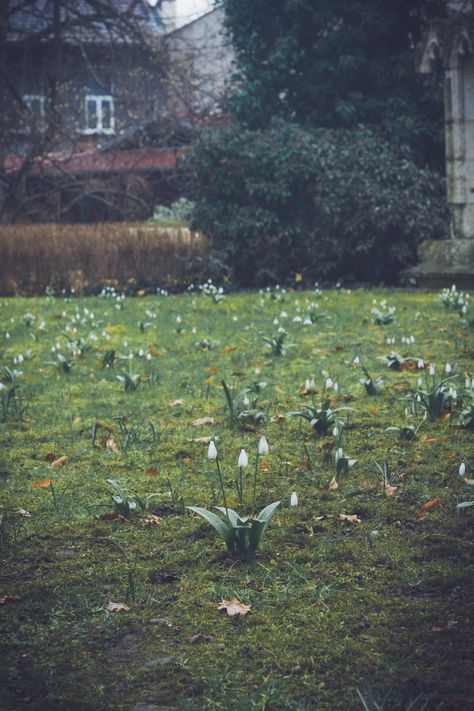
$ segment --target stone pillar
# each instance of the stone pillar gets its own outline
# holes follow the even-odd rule
[[[451,239],[439,241],[428,241],[421,244],[418,253],[420,265],[405,272],[407,276],[415,279],[419,285],[437,288],[455,283],[459,288],[474,288],[474,48],[474,13],[469,3],[448,3],[455,13],[447,19],[433,24],[428,31],[421,49],[418,70],[424,73],[431,71],[435,62],[442,62],[445,72],[445,120],[447,199],[451,209]]]

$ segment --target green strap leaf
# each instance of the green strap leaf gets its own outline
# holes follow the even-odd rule
[[[228,544],[232,535],[232,528],[216,514],[207,510],[198,507],[190,506],[185,507],[203,518],[215,528],[215,529],[224,540]]]

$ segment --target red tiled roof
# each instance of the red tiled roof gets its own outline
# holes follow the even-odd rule
[[[36,158],[28,172],[28,176],[38,176],[44,173],[73,174],[115,172],[143,172],[166,171],[175,168],[178,156],[182,153],[183,149],[176,149],[113,151],[101,153],[95,151],[72,154],[49,154],[43,157]],[[24,156],[7,155],[4,161],[4,168],[6,172],[12,174],[17,172],[23,167],[26,160]]]

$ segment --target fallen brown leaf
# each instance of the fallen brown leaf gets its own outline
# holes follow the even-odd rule
[[[201,426],[209,424],[214,424],[214,418],[212,417],[201,417],[203,418],[199,418],[192,422],[193,426]]]
[[[110,601],[109,602],[106,608],[107,611],[113,613],[127,611],[131,610],[130,609],[125,603],[118,603]]]
[[[331,491],[336,491],[339,487],[338,483],[335,476],[332,477],[334,478],[332,478],[328,488],[330,492]]]
[[[464,478],[463,480],[465,484],[467,484],[469,486],[474,486],[474,479],[472,479]]]
[[[162,518],[154,514],[146,514],[148,515],[144,516],[144,520],[145,522],[153,524],[158,525],[162,522]]]
[[[182,399],[176,399],[169,404],[172,406],[179,406],[184,404],[184,400]]]
[[[228,600],[222,600],[219,605],[218,610],[225,610],[229,616],[234,617],[243,617],[250,612],[251,606],[246,605],[240,602],[237,598],[233,597]]]
[[[7,595],[5,596],[1,596],[0,599],[0,605],[2,605],[11,602],[19,602],[21,598],[19,598],[21,597],[16,595],[10,596],[12,595]]]
[[[210,436],[201,436],[203,437],[198,437],[193,440],[195,443],[200,444],[209,444],[210,442],[213,438]]]
[[[51,462],[51,467],[56,468],[63,466],[69,461],[69,457],[64,455],[60,457]]]
[[[150,576],[150,582],[154,584],[172,583],[177,582],[180,578],[180,574],[173,572],[153,571]]]
[[[384,481],[381,481],[381,486],[383,493],[384,497],[390,497],[394,496],[398,488],[399,487],[393,486]]]
[[[458,623],[456,620],[448,620],[448,621],[447,625],[441,627],[433,626],[432,628],[432,632],[441,633],[449,633],[456,632],[460,629],[457,627]]]
[[[43,480],[39,480],[33,483],[33,487],[38,488],[46,488],[50,487],[53,483],[53,479],[45,479]]]
[[[115,453],[119,453],[119,449],[115,441],[114,435],[110,435],[106,440],[106,449],[107,449]]]
[[[99,520],[104,521],[113,521],[118,520],[126,522],[128,522],[127,519],[116,511],[112,511],[110,512],[106,512],[102,514],[99,518]]]
[[[19,514],[24,517],[32,517],[32,514],[24,508],[20,507],[18,511]]]
[[[45,461],[51,463],[56,460],[58,459],[57,455],[52,452],[50,452],[46,454],[44,458]]]
[[[444,500],[440,498],[436,498],[424,504],[421,508],[419,512],[419,519],[423,519],[426,513],[444,504]]]
[[[354,523],[358,523],[356,524],[362,523],[362,520],[356,515],[350,515],[342,514],[343,513],[339,514],[339,520]]]
[[[213,637],[209,635],[205,635],[200,633],[193,635],[187,639],[187,642],[191,644],[206,643],[213,643],[217,641],[216,638]]]
[[[160,474],[159,473],[158,469],[154,468],[150,468],[146,471],[146,475],[150,477],[156,477]]]
[[[379,411],[377,407],[373,406],[369,406],[367,409],[368,412],[374,416],[377,416]]]

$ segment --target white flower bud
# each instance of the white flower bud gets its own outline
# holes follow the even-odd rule
[[[333,382],[331,378],[329,376],[326,380],[325,387],[327,389],[331,389],[333,386]]]
[[[241,449],[238,461],[238,466],[244,468],[248,466],[248,457],[244,449]]]
[[[434,376],[435,374],[435,369],[434,365],[430,365],[429,370],[429,374],[430,376]]]
[[[452,368],[449,362],[447,362],[445,366],[445,371],[448,375],[449,374],[452,372]]]
[[[262,435],[259,442],[258,451],[259,455],[263,456],[268,454],[269,452],[269,447],[266,439],[264,435]]]
[[[297,492],[292,492],[290,501],[290,505],[293,507],[299,506],[298,505],[298,497],[296,493]]]
[[[208,452],[208,459],[213,460],[213,459],[217,459],[217,450],[214,441],[211,441],[209,445]]]
[[[466,472],[466,467],[464,462],[462,462],[459,468],[459,474],[460,476],[464,476]]]

